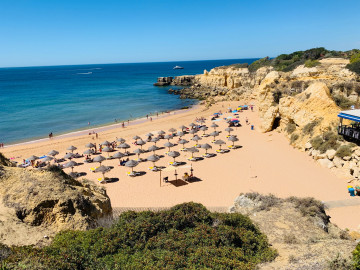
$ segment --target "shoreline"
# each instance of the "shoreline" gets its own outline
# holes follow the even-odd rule
[[[144,117],[135,118],[128,123],[127,120],[116,123],[100,125],[90,129],[90,128],[73,131],[69,131],[58,135],[53,137],[52,139],[58,139],[69,138],[73,137],[93,134],[93,132],[96,133],[107,131],[118,128],[122,128],[122,123],[125,122],[125,128],[130,126],[137,125],[141,124],[147,121],[146,116],[142,116]],[[177,109],[171,110],[167,112],[162,112],[158,117],[151,115],[154,119],[159,119],[167,117],[171,115],[185,113],[189,111],[194,110],[201,106],[200,103],[200,99],[195,105],[190,105],[188,109]],[[6,143],[2,149],[4,149],[19,146],[49,141],[48,136],[43,138],[15,143],[7,144]]]

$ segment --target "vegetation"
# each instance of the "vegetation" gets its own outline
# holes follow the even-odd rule
[[[304,66],[308,68],[310,68],[318,66],[320,63],[320,62],[316,60],[308,59],[307,61],[306,59]]]
[[[338,106],[342,109],[349,109],[353,104],[354,106],[354,102],[351,101],[342,95],[335,95],[334,94],[333,99],[335,102],[337,106]]]
[[[315,150],[319,150],[321,153],[325,153],[328,150],[332,149],[336,150],[338,149],[340,145],[338,142],[338,141],[340,138],[337,134],[331,131],[327,131],[329,132],[325,132],[321,138],[321,136],[317,136],[311,139],[310,142],[312,146]]]
[[[356,247],[354,251],[353,250],[353,255],[354,269],[355,269],[359,270],[360,268],[360,242]]]
[[[291,135],[290,140],[290,144],[293,144],[297,139],[298,141],[299,135],[294,133],[294,134]]]
[[[351,156],[352,152],[351,146],[349,145],[343,145],[341,146],[337,149],[337,150],[335,155],[341,158],[345,157],[346,156]]]
[[[360,75],[360,60],[358,61],[357,61],[353,63],[347,65],[346,68],[347,68],[351,71],[355,72],[356,74]]]
[[[277,90],[272,93],[273,97],[273,101],[275,104],[279,104],[280,100],[282,96],[282,92],[279,90]]]
[[[293,121],[289,121],[287,124],[286,128],[284,129],[286,130],[288,134],[292,134],[296,129],[296,125]]]
[[[277,252],[269,247],[266,236],[262,234],[249,218],[239,214],[230,214],[210,213],[202,204],[190,203],[185,203],[176,206],[167,211],[157,212],[156,213],[148,211],[137,213],[130,211],[122,214],[116,224],[109,228],[102,228],[86,231],[66,231],[58,234],[50,246],[42,248],[28,247],[12,247],[11,252],[3,262],[3,269],[254,269],[258,263],[274,259]]]
[[[320,120],[315,120],[311,122],[310,122],[303,127],[302,131],[304,135],[312,135],[313,133],[314,128],[318,125],[319,121]]]

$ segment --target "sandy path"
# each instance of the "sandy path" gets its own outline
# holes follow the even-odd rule
[[[179,177],[190,170],[191,163],[195,174],[201,181],[184,185],[177,187],[172,184],[160,182],[160,173],[147,170],[153,164],[149,162],[140,163],[134,170],[147,172],[144,176],[133,178],[126,175],[130,168],[118,166],[118,160],[106,160],[103,164],[115,167],[106,177],[115,177],[120,180],[106,185],[113,207],[164,207],[188,201],[200,202],[209,207],[229,207],[237,196],[242,192],[256,191],[262,193],[272,193],[281,197],[296,196],[302,197],[311,196],[323,201],[356,200],[360,202],[360,198],[350,198],[347,192],[345,179],[341,179],[335,176],[330,170],[323,168],[312,160],[307,154],[292,148],[286,138],[281,134],[274,132],[264,134],[258,131],[259,120],[256,112],[246,111],[240,114],[240,121],[244,125],[233,132],[240,138],[238,144],[243,147],[224,154],[219,154],[215,157],[192,163],[187,160],[190,154],[184,153],[176,160],[188,162],[185,166],[176,168]],[[69,145],[75,145],[81,154],[85,149],[84,145],[90,141],[98,143],[106,139],[112,141],[117,137],[123,137],[131,143],[133,135],[138,135],[144,138],[146,133],[155,132],[161,129],[165,131],[172,127],[178,128],[181,124],[188,125],[197,116],[206,116],[209,120],[209,115],[219,110],[225,110],[228,106],[235,107],[242,102],[227,102],[218,104],[207,111],[199,108],[181,114],[177,114],[138,125],[108,130],[101,133],[99,140],[92,140],[92,136],[87,135],[57,139],[50,142],[45,141],[34,144],[10,147],[3,150],[6,156],[18,156],[27,157],[32,154],[41,155],[52,149],[60,151],[60,156],[64,155]],[[333,208],[329,211],[333,222],[344,228],[356,229],[360,222],[360,215],[354,216],[349,215],[349,208],[359,210],[359,206]],[[168,167],[162,173],[162,177],[167,176],[173,181],[175,170],[167,164],[173,159],[165,155],[157,164]],[[74,170],[88,173],[86,178],[96,181],[101,174],[92,173],[88,170],[95,164],[84,164]],[[215,122],[221,127],[217,128],[223,131],[226,126],[225,120]],[[245,125],[245,116],[255,126],[255,130],[251,130],[250,125]],[[219,138],[230,144],[226,139],[226,132],[222,132]],[[211,143],[212,138],[204,138],[200,143]],[[162,146],[167,140],[160,140],[157,145]],[[163,155],[168,149],[164,149],[156,152]],[[180,151],[181,146],[176,146],[172,150]],[[214,152],[218,148],[215,144],[210,152]],[[153,143],[148,143],[143,147],[147,149]],[[193,136],[188,134],[184,137],[188,140]],[[153,153],[146,153],[141,156],[146,157]],[[211,121],[207,120],[206,124],[210,127]],[[196,155],[200,155],[205,151],[201,150]],[[195,143],[188,143],[187,148]],[[171,142],[176,142],[176,136]],[[133,144],[131,151],[136,148]],[[209,128],[209,134],[213,128]]]

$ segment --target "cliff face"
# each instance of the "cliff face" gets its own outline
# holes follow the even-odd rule
[[[7,244],[38,244],[42,241],[44,235],[51,236],[59,231],[68,229],[77,230],[84,230],[95,227],[112,218],[112,210],[109,197],[107,195],[105,190],[96,186],[74,180],[61,171],[57,170],[47,171],[30,170],[26,169],[3,167],[0,177],[0,222],[2,225],[0,229],[0,242]]]

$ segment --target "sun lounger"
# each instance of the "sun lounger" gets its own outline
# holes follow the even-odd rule
[[[191,158],[190,156],[188,159],[190,161],[196,161],[199,160],[195,157]]]
[[[169,162],[169,165],[176,166],[178,166],[182,163],[178,162],[174,161],[176,162]]]
[[[155,166],[156,167],[149,167],[148,169],[155,172],[161,170],[159,168]]]
[[[127,175],[131,177],[135,177],[135,176],[139,175],[139,173],[134,171],[132,172],[127,172]]]
[[[95,172],[96,168],[99,168],[97,167],[93,168],[90,168],[90,171]]]

